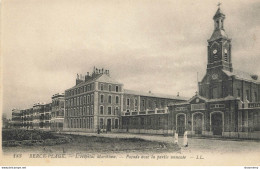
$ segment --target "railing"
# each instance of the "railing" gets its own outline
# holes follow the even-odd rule
[[[147,111],[147,114],[155,114],[155,111],[154,110],[151,110]]]
[[[132,112],[132,115],[138,115],[138,112]]]
[[[145,111],[141,111],[140,110],[139,115],[145,115],[147,113]]]
[[[240,101],[239,108],[242,109],[260,109],[260,102],[247,102],[241,103]]]

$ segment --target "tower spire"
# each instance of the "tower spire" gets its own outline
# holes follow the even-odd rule
[[[208,63],[207,68],[213,70],[217,68],[223,69],[228,71],[232,71],[231,54],[231,39],[229,39],[225,31],[224,26],[225,15],[222,11],[220,7],[221,3],[217,3],[218,8],[214,16],[213,15],[214,25],[214,30],[209,40],[208,41]],[[214,78],[216,77],[215,75]]]
[[[218,6],[219,9],[220,7],[221,3],[219,2],[217,6]]]
[[[214,31],[210,39],[208,40],[210,41],[214,41],[221,38],[226,39],[228,39],[228,37],[225,31],[224,26],[225,15],[222,11],[220,7],[221,5],[221,3],[218,3],[218,8],[213,18],[214,22]]]

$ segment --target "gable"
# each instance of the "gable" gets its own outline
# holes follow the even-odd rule
[[[208,99],[205,98],[199,95],[196,95],[192,97],[189,101],[190,104],[194,104],[205,103]]]

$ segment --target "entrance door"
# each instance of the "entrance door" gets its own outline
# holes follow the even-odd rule
[[[107,131],[111,131],[111,119],[107,119]]]
[[[178,135],[183,135],[185,130],[185,115],[181,114],[182,115],[178,115],[177,118],[177,129]]]
[[[222,135],[223,122],[222,121],[222,114],[220,113],[215,113],[211,115],[211,119],[212,129],[213,135]]]
[[[196,113],[195,115],[194,113],[193,120],[193,129],[195,132],[195,134],[202,134],[202,127],[203,123],[202,125],[203,119],[202,120],[203,116],[201,113]]]

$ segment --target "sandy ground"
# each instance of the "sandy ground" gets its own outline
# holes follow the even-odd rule
[[[178,145],[182,147],[182,152],[191,153],[210,153],[215,154],[215,153],[219,154],[234,153],[260,153],[260,140],[232,140],[228,139],[212,138],[188,138],[188,147],[183,147],[183,138],[179,137]],[[130,134],[132,133],[105,133],[99,134],[93,133],[71,132],[65,132],[63,133],[79,135],[93,136],[97,136],[115,138],[140,138],[153,141],[158,141],[162,142],[173,143],[174,139],[172,136],[152,135]]]

